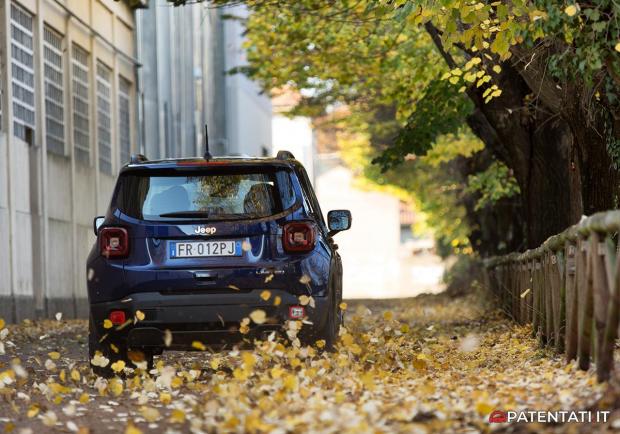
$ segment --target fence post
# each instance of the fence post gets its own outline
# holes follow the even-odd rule
[[[575,359],[577,354],[578,319],[577,310],[578,278],[575,274],[581,260],[581,253],[579,243],[575,244],[568,242],[565,246],[567,258],[565,270],[566,276],[566,318],[565,341],[565,351],[567,362]]]
[[[606,256],[607,273],[610,291],[606,322],[602,344],[603,346],[597,366],[597,377],[598,381],[605,381],[610,378],[613,367],[613,357],[616,340],[618,336],[618,328],[620,321],[619,309],[620,305],[620,255],[617,254],[617,249],[614,241],[608,236],[606,240],[606,245],[607,249]]]
[[[584,250],[585,262],[585,273],[583,285],[580,285],[578,297],[579,324],[578,337],[578,360],[580,369],[585,370],[589,369],[592,343],[593,315],[593,299],[592,295],[593,289],[593,256],[597,251],[597,243],[596,238],[591,236],[588,240],[583,240],[582,246]]]

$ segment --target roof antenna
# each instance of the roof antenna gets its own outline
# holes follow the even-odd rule
[[[204,140],[205,148],[204,159],[208,161],[212,159],[213,157],[209,150],[209,148],[208,127],[206,123],[205,126]]]

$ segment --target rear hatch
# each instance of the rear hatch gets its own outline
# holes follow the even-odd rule
[[[283,166],[268,165],[258,166],[213,165],[215,166],[166,169],[130,170],[121,175],[114,204],[121,219],[128,223],[131,250],[125,264],[127,282],[132,292],[153,291],[175,294],[202,289],[217,291],[248,291],[264,286],[270,275],[284,274],[278,268],[279,260],[283,255],[280,239],[281,227],[288,216],[300,207],[300,194],[291,169]]]

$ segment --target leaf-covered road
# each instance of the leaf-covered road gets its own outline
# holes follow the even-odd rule
[[[603,387],[596,385],[592,374],[582,372],[539,349],[529,330],[518,326],[476,302],[480,297],[451,298],[441,295],[399,300],[350,302],[338,352],[329,354],[264,341],[255,351],[168,353],[156,360],[157,373],[151,377],[137,376],[105,381],[92,376],[87,359],[87,329],[85,321],[44,321],[11,326],[2,335],[6,354],[0,356],[0,426],[4,431],[47,432],[188,432],[327,432],[331,433],[386,432],[486,432],[501,426],[487,423],[488,414],[494,409],[577,410],[586,408],[602,395]],[[539,431],[544,427],[528,425],[519,429]],[[563,431],[571,426],[557,426],[553,429]]]

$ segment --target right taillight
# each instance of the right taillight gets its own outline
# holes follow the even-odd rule
[[[99,243],[101,255],[109,258],[113,258],[117,259],[126,257],[129,252],[129,237],[126,229],[117,227],[106,227],[99,230]]]
[[[315,241],[315,231],[314,227],[311,223],[303,222],[292,222],[283,226],[283,246],[285,251],[290,252],[308,252],[314,249]]]

